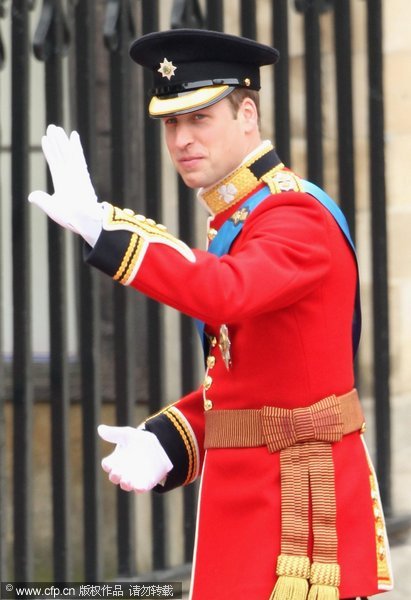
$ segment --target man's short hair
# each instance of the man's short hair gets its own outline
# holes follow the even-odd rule
[[[236,117],[240,106],[245,98],[249,98],[253,101],[256,106],[258,119],[258,127],[260,128],[261,124],[260,105],[260,99],[259,92],[255,90],[247,89],[249,88],[238,87],[231,92],[227,97],[227,99],[231,105],[233,112],[234,116]]]

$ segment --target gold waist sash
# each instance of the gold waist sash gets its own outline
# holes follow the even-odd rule
[[[210,410],[205,413],[205,448],[237,448],[266,446],[270,452],[280,451],[281,481],[281,552],[277,562],[278,581],[271,596],[272,600],[282,600],[291,597],[296,600],[313,599],[338,598],[338,589],[340,582],[340,570],[337,560],[336,508],[334,470],[331,444],[340,441],[344,435],[363,429],[364,418],[357,392],[355,389],[339,397],[332,395],[304,408],[288,409],[267,406],[260,409],[226,410]],[[312,565],[308,557],[309,521],[309,508],[311,499],[311,508],[313,539]]]

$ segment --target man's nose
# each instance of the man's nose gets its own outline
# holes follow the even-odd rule
[[[191,128],[185,124],[179,123],[176,129],[176,133],[175,142],[179,148],[183,148],[187,146],[193,142],[193,138]]]

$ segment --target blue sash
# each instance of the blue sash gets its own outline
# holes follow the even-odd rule
[[[342,231],[352,250],[356,261],[357,271],[357,277],[355,303],[352,324],[352,337],[353,357],[355,357],[359,344],[361,332],[361,314],[360,291],[358,268],[358,264],[356,254],[355,247],[350,234],[348,224],[344,215],[339,207],[321,188],[310,182],[303,180],[303,187],[305,192],[308,193],[318,200],[332,215]]]
[[[355,247],[350,235],[348,224],[344,215],[339,207],[321,188],[310,182],[302,180],[304,191],[318,200],[331,214],[339,226],[351,248],[356,259]],[[231,217],[223,224],[218,233],[209,246],[208,251],[220,257],[229,252],[232,244],[242,229],[244,221],[238,220],[236,223]],[[357,267],[357,280],[355,304],[352,329],[353,354],[355,357],[359,342],[361,330],[361,314],[358,271],[358,264]],[[245,211],[249,214],[255,208],[266,198],[271,194],[269,187],[265,186],[250,197],[239,207],[238,211]],[[204,333],[204,328],[205,324],[201,321],[195,319],[195,323],[206,353],[206,345]]]
[[[233,242],[241,231],[245,221],[240,221],[236,223],[230,217],[222,226],[215,237],[211,242],[209,246],[208,251],[220,257],[227,254]],[[240,206],[239,211],[246,210],[248,214],[262,202],[266,198],[272,193],[268,187],[269,186],[265,186],[250,197]]]

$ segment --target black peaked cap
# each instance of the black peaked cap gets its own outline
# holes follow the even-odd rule
[[[260,89],[260,81],[259,70],[261,66],[275,64],[279,58],[279,52],[274,48],[247,38],[215,31],[195,29],[175,29],[146,34],[133,42],[130,48],[130,56],[137,63],[151,71],[153,78],[152,101],[150,105],[150,115],[156,117],[193,111],[211,104],[223,98],[236,87],[244,87],[256,90]]]

